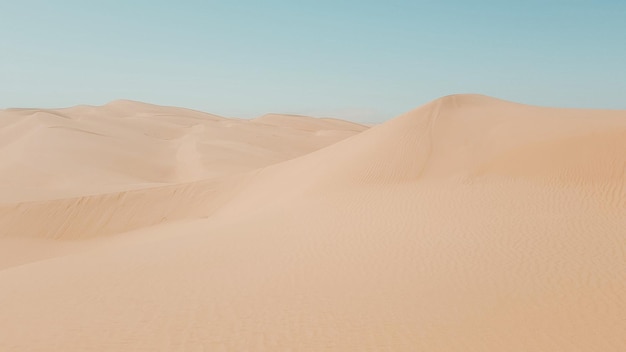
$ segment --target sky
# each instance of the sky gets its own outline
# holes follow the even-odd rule
[[[129,99],[164,105],[188,107],[225,116],[249,118],[272,112],[338,117],[368,123],[381,122],[442,96],[459,93],[477,93],[533,105],[587,108],[626,109],[626,0],[528,0],[524,1],[478,0],[378,1],[366,0],[266,1],[125,0],[93,1],[83,0],[0,0],[0,107],[64,107],[82,104],[101,105],[116,99]]]

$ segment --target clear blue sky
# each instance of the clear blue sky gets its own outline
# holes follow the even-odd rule
[[[455,93],[480,93],[531,104],[557,106],[626,109],[626,0],[536,0],[514,1],[497,0],[361,1],[322,0],[210,1],[114,0],[104,1],[70,0],[0,0],[0,107],[58,107],[82,104],[98,105],[120,98],[193,108],[227,116],[250,117],[269,112],[280,112],[335,116],[368,122],[383,121],[438,97]]]

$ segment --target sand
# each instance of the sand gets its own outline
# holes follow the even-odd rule
[[[558,109],[528,106],[477,95],[446,96],[372,128],[344,121],[272,114],[248,121],[225,118],[194,111],[121,101],[102,106],[51,110],[13,109],[0,113],[0,351],[625,351],[626,343],[626,111]]]

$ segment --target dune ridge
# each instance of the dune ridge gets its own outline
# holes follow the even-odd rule
[[[369,185],[426,182],[449,182],[467,184],[482,182],[513,180],[542,183],[556,188],[573,187],[578,191],[590,192],[618,208],[624,208],[625,188],[626,156],[615,151],[626,150],[626,122],[623,111],[604,111],[542,108],[513,103],[480,95],[454,95],[441,98],[379,126],[314,153],[261,170],[260,176],[250,180],[259,192],[244,191],[243,202],[252,203],[254,199],[248,195],[258,193],[261,197],[249,208],[258,208],[263,200],[280,198],[269,194],[290,195],[343,189],[365,184]],[[274,192],[278,184],[282,185],[280,192]]]
[[[441,98],[380,125],[367,129],[334,121],[269,115],[248,123],[263,130],[238,130],[227,137],[253,144],[246,155],[227,153],[247,166],[219,176],[130,191],[119,197],[114,193],[82,198],[37,201],[3,209],[13,213],[0,225],[22,230],[0,240],[23,251],[33,245],[15,242],[23,236],[52,248],[7,264],[0,273],[0,349],[21,351],[256,350],[344,351],[348,350],[433,351],[623,351],[626,347],[626,295],[626,129],[626,111],[559,109],[528,106],[479,95],[455,95]],[[268,140],[277,130],[285,134],[276,146],[296,146],[299,151],[260,165],[249,155],[272,154]],[[240,122],[219,120],[221,125],[206,125],[202,134],[225,137],[223,124],[235,126]],[[332,130],[335,140],[316,140]],[[109,236],[89,237],[98,234],[100,222]],[[29,224],[42,217],[51,226]],[[303,139],[316,147],[303,148]],[[159,224],[163,215],[172,219]]]

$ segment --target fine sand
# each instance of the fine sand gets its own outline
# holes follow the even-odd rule
[[[82,106],[65,109],[12,109],[0,111],[0,351],[571,351],[626,351],[626,111],[558,109],[527,106],[478,95],[456,95],[442,98],[372,128],[341,120],[272,114],[251,120],[231,119],[190,110],[120,100],[101,107]]]

